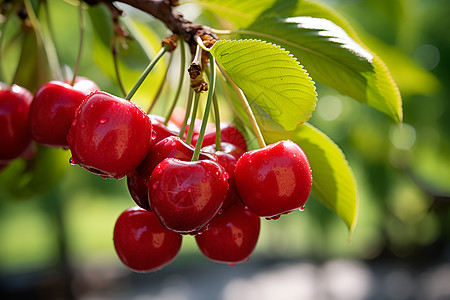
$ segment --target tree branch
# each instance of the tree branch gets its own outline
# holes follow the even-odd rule
[[[114,1],[124,3],[151,15],[165,24],[167,28],[173,32],[174,34],[181,35],[190,47],[191,53],[195,53],[196,42],[195,37],[196,35],[201,36],[206,34],[211,36],[216,39],[219,37],[207,26],[195,23],[185,19],[182,14],[173,9],[178,1],[170,0],[119,0],[115,1],[111,0],[85,0],[87,3],[92,4],[100,2],[106,3],[110,7]]]

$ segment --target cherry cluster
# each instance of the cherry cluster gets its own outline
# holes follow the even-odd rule
[[[281,215],[303,208],[310,194],[312,179],[309,163],[302,149],[296,144],[288,140],[275,143],[260,149],[248,151],[245,137],[236,127],[228,123],[220,123],[220,133],[213,125],[201,136],[197,122],[191,122],[193,136],[189,145],[184,138],[187,132],[180,133],[180,125],[175,120],[167,122],[160,116],[147,114],[131,102],[99,90],[96,84],[85,78],[78,78],[73,85],[62,82],[50,82],[43,85],[33,95],[25,89],[15,85],[0,91],[0,164],[6,165],[11,161],[26,154],[33,141],[49,146],[70,149],[72,155],[71,162],[105,178],[122,178],[126,176],[128,189],[137,206],[129,208],[119,216],[114,229],[114,244],[117,254],[124,264],[134,271],[145,272],[156,270],[170,263],[179,252],[184,234],[193,235],[202,253],[211,260],[224,263],[235,264],[247,261],[256,246],[260,230],[260,218],[276,219]],[[197,139],[202,141],[199,159],[193,160]],[[216,143],[216,134],[221,136],[221,143]]]

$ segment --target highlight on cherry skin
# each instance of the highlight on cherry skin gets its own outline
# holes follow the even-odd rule
[[[157,217],[151,212],[136,206],[127,209],[120,215],[115,224],[113,238],[115,250],[121,261],[130,269],[137,272],[147,272],[154,271],[163,267],[173,261],[179,252],[182,242],[182,235],[169,230],[162,226]]]

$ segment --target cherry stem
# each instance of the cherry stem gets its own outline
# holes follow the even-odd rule
[[[266,144],[263,136],[253,113],[246,97],[242,90],[233,82],[229,76],[222,67],[218,64],[222,74],[224,75],[235,91],[249,119],[250,124],[258,142],[259,147],[262,148],[266,147]]]
[[[213,109],[215,118],[216,136],[215,141],[216,147],[216,151],[221,151],[221,137],[220,118],[218,101],[216,96],[214,93],[213,100]]]
[[[113,39],[112,46],[112,52],[114,68],[117,82],[121,91],[123,93],[123,97],[127,95],[123,82],[121,78],[119,67],[118,54],[119,51],[117,37],[115,34]]]
[[[131,99],[139,88],[150,72],[154,67],[157,63],[169,49],[169,45],[168,44],[164,44],[163,46],[152,60],[148,65],[142,74],[129,93],[125,96],[124,100],[131,100]]]
[[[216,72],[215,67],[214,58],[212,54],[208,52],[208,54],[210,61],[210,76],[208,94],[201,126],[194,152],[192,159],[193,162],[199,159],[200,151],[202,146],[203,140],[207,125],[211,107],[211,103],[213,102],[213,97],[215,88],[216,76]]]
[[[184,119],[182,125],[182,126],[178,135],[179,138],[183,138],[184,133],[187,126],[187,122],[189,118],[189,116],[191,112],[192,105],[194,93],[193,89],[190,88],[189,90],[188,97],[187,105]]]
[[[196,92],[194,99],[193,108],[191,114],[189,127],[185,142],[188,144],[190,144],[192,140],[193,132],[195,126],[195,122],[198,109],[199,100],[200,96],[200,92]]]
[[[149,114],[153,109],[157,102],[157,101],[162,93],[167,77],[172,61],[173,57],[173,53],[169,56],[169,60],[161,82],[159,86],[156,94],[150,106],[147,111],[147,114]]]
[[[40,24],[32,6],[30,0],[25,0],[24,3],[29,19],[36,33],[38,47],[42,47],[45,51],[50,69],[53,75],[60,80],[62,80],[61,70],[58,59],[56,49],[54,43],[52,39],[47,39],[45,38]],[[48,22],[49,20],[49,14],[47,13]]]
[[[84,22],[83,13],[82,0],[79,0],[79,16],[80,36],[79,47],[78,51],[77,60],[75,66],[71,83],[72,87],[74,85],[76,78],[76,77],[78,73],[81,60],[82,49],[83,45],[84,37]]]
[[[184,41],[180,38],[179,46],[180,46],[179,50],[181,55],[180,60],[180,76],[176,93],[175,94],[174,99],[165,119],[164,124],[166,127],[172,114],[175,108],[179,98],[183,85],[185,75],[185,71],[186,57],[185,52]]]

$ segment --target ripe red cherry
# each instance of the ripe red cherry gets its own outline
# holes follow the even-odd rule
[[[89,79],[85,77],[79,76],[77,76],[74,83],[73,87],[74,89],[82,92],[86,95],[90,94],[90,93],[95,91],[100,90],[100,89],[96,83]],[[66,80],[65,83],[70,84],[71,82],[72,81]]]
[[[240,131],[235,127],[229,123],[223,122],[220,124],[221,142],[226,142],[235,145],[237,149],[236,152],[237,157],[238,157],[247,151],[247,145],[244,137]],[[209,145],[215,144],[216,134],[215,128],[209,130],[205,135],[202,143],[202,147]],[[196,146],[198,136],[194,136],[192,140],[192,144]]]
[[[186,161],[190,161],[194,153],[194,148],[175,136],[170,136],[160,141],[153,146],[144,160],[136,169],[133,175],[127,177],[127,185],[131,196],[136,203],[141,207],[145,209],[150,210],[148,194],[148,188],[147,184],[152,172],[157,165],[167,158],[174,158]],[[200,153],[199,159],[203,160],[207,159],[216,160],[216,157],[208,153]]]
[[[217,162],[227,171],[228,177],[229,189],[227,193],[227,196],[222,208],[226,209],[227,207],[235,202],[240,202],[235,183],[235,169],[237,161],[237,158],[231,154],[223,151],[217,151],[209,146],[202,148],[202,151],[212,151],[217,158]]]
[[[152,126],[149,117],[138,107],[130,102],[104,92],[98,91],[89,95],[77,110],[68,136],[68,140],[72,154],[72,164],[78,164],[92,172],[107,177],[120,178],[133,171],[145,158],[152,144]]]
[[[169,120],[167,125],[164,125],[165,119],[164,117],[158,115],[150,114],[149,116],[153,126],[153,130],[155,134],[154,139],[154,143],[156,143],[162,140],[167,137],[172,136],[177,136],[180,130],[173,122]]]
[[[149,191],[149,199],[152,210],[158,217],[163,225],[169,229],[179,233],[188,234],[196,233],[204,227],[217,213],[220,209],[225,199],[228,188],[227,177],[226,171],[216,162],[209,160],[202,160],[191,162],[182,161],[177,159],[169,158],[162,161],[153,171],[148,183]]]
[[[236,165],[235,174],[236,185],[242,201],[246,205],[254,212],[260,216],[268,218],[272,218],[277,216],[303,207],[310,193],[312,182],[311,172],[308,160],[303,151],[300,147],[291,141],[281,141],[264,148],[247,152],[239,159]]]
[[[113,237],[115,249],[119,257],[124,264],[132,270],[139,272],[150,272],[161,268],[173,261],[180,249],[183,237],[179,234],[171,231],[162,226],[158,219],[153,213],[138,207],[131,207],[123,212],[119,217],[115,224]]]
[[[53,81],[41,86],[36,92],[30,108],[29,119],[29,124],[33,139],[38,142],[45,145],[57,147],[68,147],[67,136],[77,109],[87,95],[85,93],[75,89],[71,86],[63,82]]]
[[[6,164],[10,161],[20,157],[29,147],[32,141],[28,126],[29,108],[33,98],[32,94],[26,89],[16,85],[5,88],[0,87],[0,164]]]
[[[255,214],[241,204],[241,205],[234,204],[228,208],[221,214],[213,218],[209,225],[209,229],[200,234],[195,237],[197,244],[204,255],[210,259],[222,263],[235,264],[248,261],[248,260],[256,245],[258,240],[260,229],[260,218]]]

